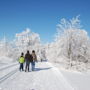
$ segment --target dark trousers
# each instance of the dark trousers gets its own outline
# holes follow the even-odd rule
[[[23,63],[20,63],[20,69],[19,67],[20,71],[22,70],[23,72]]]
[[[34,63],[32,62],[26,62],[25,73],[28,69],[29,72],[30,68],[30,63],[31,65],[31,69],[33,72],[34,68]]]
[[[29,68],[30,62],[26,62],[25,72],[26,71],[28,70],[29,72]]]

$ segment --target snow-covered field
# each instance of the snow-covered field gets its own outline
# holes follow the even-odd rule
[[[5,66],[0,68],[0,90],[90,90],[90,84],[89,86],[90,80],[90,72],[84,72],[80,73],[82,72],[67,71],[53,66],[54,65],[48,62],[39,62],[37,63],[36,64],[36,70],[32,72],[33,71],[27,72],[21,72],[18,70],[19,66],[19,63],[18,65],[14,63],[14,67],[12,62],[12,66],[8,68],[5,68]]]

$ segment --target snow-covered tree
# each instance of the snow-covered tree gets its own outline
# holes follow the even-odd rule
[[[13,46],[13,42],[12,44],[4,35],[4,38],[0,40],[0,54],[1,62],[6,63],[7,62],[8,63],[9,62],[16,61],[17,57],[14,50]],[[3,60],[4,59],[6,60]]]
[[[19,56],[20,57],[21,52],[27,53],[26,52],[28,49],[30,51],[30,54],[32,50],[35,50],[37,55],[39,56],[38,52],[39,53],[38,51],[40,51],[42,46],[41,43],[40,38],[38,33],[35,33],[31,31],[31,30],[27,28],[27,29],[20,33],[16,34],[15,38],[12,42],[8,40],[7,40],[5,36],[4,37],[0,42],[0,56],[12,58],[14,62],[15,61],[18,60]]]
[[[12,46],[11,46],[10,41],[9,43],[5,36],[4,37],[0,42],[0,56],[8,56],[9,55],[11,50],[10,50]]]
[[[38,33],[35,33],[31,31],[31,30],[27,28],[26,30],[20,33],[16,34],[16,40],[15,38],[16,48],[17,48],[19,53],[21,52],[25,52],[25,54],[28,49],[30,52],[33,50],[37,51],[35,52],[38,53],[39,48],[40,50],[41,44],[40,38]]]
[[[58,62],[62,62],[67,63],[67,66],[68,64],[71,68],[74,65],[78,66],[77,65],[81,62],[85,63],[89,62],[90,56],[90,41],[86,31],[82,29],[80,23],[79,16],[76,16],[78,17],[72,19],[68,21],[65,19],[61,19],[60,25],[59,23],[57,26],[58,30],[55,38],[55,42],[48,47],[50,47],[48,51],[49,52],[49,55],[51,54],[50,53],[54,55],[52,55],[52,60],[51,58],[50,56],[49,56],[47,57],[50,58],[52,61]],[[62,60],[61,57],[64,57],[63,61],[60,60]]]

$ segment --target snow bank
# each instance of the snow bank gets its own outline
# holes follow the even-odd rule
[[[78,72],[74,70],[67,70],[63,68],[61,68],[63,67],[59,65],[61,64],[48,64],[53,67],[54,67],[54,69],[57,75],[57,71],[60,73],[61,73],[63,79],[67,81],[67,83],[71,85],[72,88],[73,86],[74,90],[90,90],[90,84],[89,86],[90,80],[90,71],[84,72],[86,71]],[[55,67],[56,67],[56,68],[55,69]],[[59,72],[59,71],[60,71],[61,72]]]
[[[74,72],[68,71],[62,70],[64,71],[60,70],[63,75],[71,85],[73,87],[74,87],[75,90],[90,90],[90,84],[89,86],[90,82],[90,72],[86,73],[86,72],[81,73],[79,72]]]
[[[8,57],[3,56],[1,57],[0,58],[0,63],[9,63],[13,61],[14,60]]]

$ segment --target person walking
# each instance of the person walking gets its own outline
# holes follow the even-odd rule
[[[31,69],[33,69],[32,66],[33,62],[33,58],[31,54],[30,55],[29,50],[27,50],[27,52],[25,56],[26,67],[25,68],[25,72],[28,70],[29,73],[30,62],[31,64]]]
[[[37,62],[37,57],[35,51],[36,50],[32,50],[32,54],[33,60],[33,65],[32,69],[34,72],[35,68],[35,62]]]
[[[20,66],[19,70],[22,71],[20,70],[24,71],[23,66],[24,61],[25,63],[24,54],[22,51],[20,58],[19,59]]]

